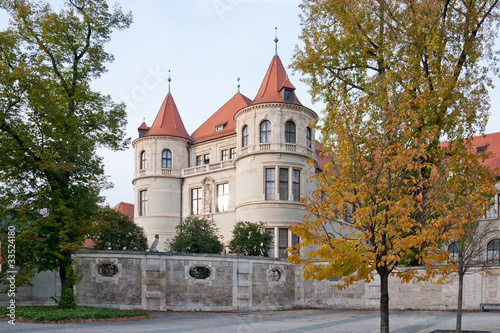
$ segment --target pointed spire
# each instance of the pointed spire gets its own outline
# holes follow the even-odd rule
[[[274,38],[275,46],[275,56],[278,56],[278,52],[277,47],[278,41],[279,41],[277,37],[277,27],[275,27],[275,40]]]
[[[294,103],[292,104],[302,105],[294,93],[295,88],[288,78],[284,67],[279,57],[280,56],[274,56],[264,78],[257,94],[252,103],[253,105],[263,103],[278,102]],[[285,101],[285,91],[288,97]],[[290,95],[291,92],[294,95]]]
[[[240,92],[240,86],[239,81],[240,83],[240,77],[237,78],[238,86],[237,84],[238,91],[238,95]]]
[[[190,140],[190,137],[187,132],[185,128],[179,113],[172,95],[169,90],[152,125],[145,136],[170,136],[184,138]]]
[[[169,75],[168,77],[168,81],[167,79],[168,83],[168,91],[167,95],[171,95],[170,84],[171,80],[170,75],[170,70],[168,70]]]

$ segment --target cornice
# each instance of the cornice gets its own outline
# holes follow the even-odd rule
[[[171,136],[144,136],[134,140],[132,143],[132,146],[134,149],[138,142],[145,141],[151,141],[155,140],[164,141],[174,141],[181,142],[185,144],[186,144],[192,141],[184,138],[183,138]]]
[[[290,109],[294,109],[299,111],[308,113],[312,118],[318,118],[318,115],[312,110],[304,106],[295,104],[275,102],[276,103],[264,103],[253,105],[248,106],[240,110],[234,115],[234,119],[236,120],[236,118],[242,114],[250,112],[254,110],[262,109],[266,108],[269,109],[278,108],[282,108],[284,107]]]

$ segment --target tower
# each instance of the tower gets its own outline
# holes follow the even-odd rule
[[[175,228],[182,220],[182,197],[183,179],[181,175],[182,170],[188,167],[188,144],[191,140],[185,128],[170,91],[170,77],[169,79],[169,90],[151,127],[147,126],[145,122],[138,128],[139,136],[132,144],[134,149],[135,163],[133,182],[136,206],[134,220],[137,224],[143,227],[149,243],[153,242],[157,233],[160,237],[160,245],[158,249],[162,250],[164,242],[175,234]]]

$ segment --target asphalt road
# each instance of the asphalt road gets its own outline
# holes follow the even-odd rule
[[[359,311],[324,309],[303,310],[248,312],[151,312],[155,318],[136,321],[95,322],[60,324],[37,324],[16,322],[15,326],[9,324],[5,321],[0,321],[0,332],[86,332],[114,332],[118,333],[133,332],[165,332],[169,333],[186,332],[248,333],[255,332],[259,333],[332,332],[378,332],[379,324],[379,313],[375,311]],[[437,332],[441,330],[454,329],[456,314],[452,312],[422,311],[391,311],[390,316],[390,326],[391,332],[398,333]],[[500,333],[500,313],[486,312],[463,313],[463,329],[485,332]]]

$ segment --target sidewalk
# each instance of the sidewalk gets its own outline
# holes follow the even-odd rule
[[[129,332],[165,332],[169,333],[186,332],[249,333],[253,332],[262,333],[273,332],[277,333],[326,332],[379,332],[379,311],[354,311],[348,310],[314,309],[312,310],[293,310],[285,311],[214,313],[206,312],[154,312],[150,314],[157,318],[136,321],[98,322],[71,324],[42,324],[18,323],[14,326],[10,325],[5,321],[0,321],[0,332],[97,332],[101,333],[108,332],[124,333]],[[437,330],[454,329],[456,316],[455,312],[417,311],[390,311],[390,324],[391,332],[398,333],[430,333]],[[464,313],[462,326],[464,330],[471,330],[500,333],[500,313],[484,312]]]

